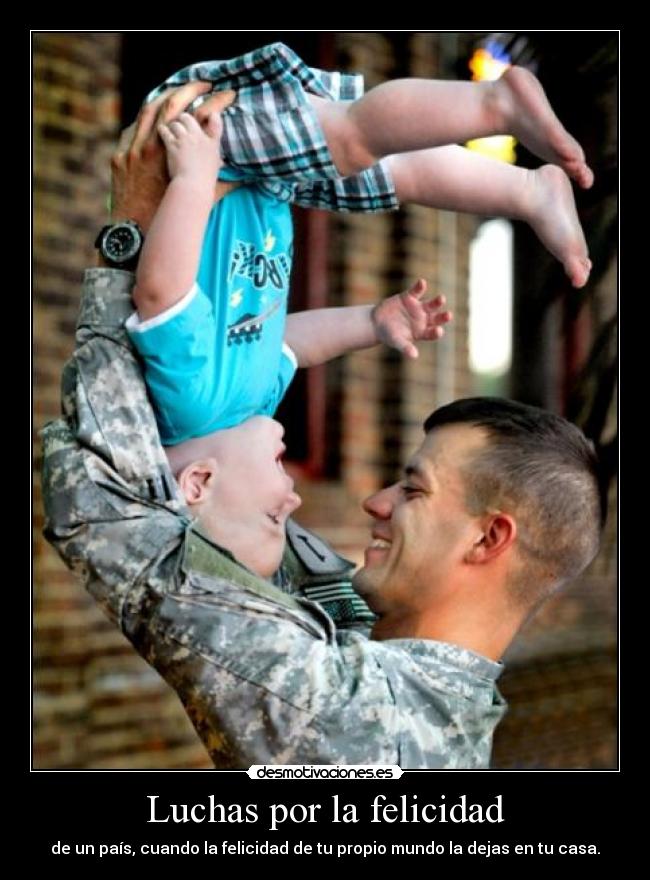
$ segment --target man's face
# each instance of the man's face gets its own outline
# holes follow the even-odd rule
[[[213,490],[201,513],[201,520],[215,540],[228,549],[245,565],[265,578],[276,572],[281,561],[285,543],[285,520],[301,503],[299,496],[293,492],[293,479],[283,470],[282,459],[285,449],[283,441],[284,429],[278,422],[263,416],[257,416],[236,427],[218,432],[214,444],[214,453],[217,463],[217,471]]]
[[[485,435],[481,429],[464,424],[443,426],[430,432],[405,468],[403,479],[367,499],[363,507],[375,520],[372,529],[373,541],[365,552],[365,565],[355,574],[354,585],[378,615],[418,613],[452,588],[452,575],[481,534],[478,519],[467,511],[465,505],[465,486],[462,468],[485,443]]]

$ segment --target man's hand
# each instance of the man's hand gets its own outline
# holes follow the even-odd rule
[[[237,93],[233,90],[222,90],[203,97],[199,96],[193,103],[191,110],[192,114],[201,126],[205,128],[211,116],[221,113],[234,102]]]
[[[428,287],[425,279],[420,279],[406,291],[388,298],[373,308],[371,316],[378,340],[400,351],[407,357],[414,359],[418,357],[418,349],[414,343],[421,340],[437,340],[444,334],[444,325],[452,319],[451,312],[444,310],[445,298],[440,295],[426,302],[421,301]]]
[[[116,151],[111,160],[112,175],[111,218],[113,222],[125,219],[133,219],[146,231],[157,209],[169,181],[167,170],[165,150],[157,131],[158,125],[168,123],[210,91],[211,83],[193,82],[177,88],[169,89],[149,104],[143,105],[135,123],[123,131]],[[228,90],[210,96],[196,111],[197,120],[203,125],[214,114],[220,112],[234,100],[235,92]]]

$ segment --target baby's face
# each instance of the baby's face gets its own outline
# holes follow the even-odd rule
[[[219,432],[214,450],[218,468],[212,498],[200,517],[216,541],[231,551],[239,561],[263,577],[268,577],[276,571],[281,561],[285,543],[285,520],[302,502],[293,489],[293,480],[284,470],[282,463],[285,446],[283,442],[284,428],[277,422],[265,416],[255,416],[239,426]]]

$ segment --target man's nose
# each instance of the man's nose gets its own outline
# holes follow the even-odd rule
[[[393,486],[383,489],[364,500],[362,504],[364,511],[374,518],[384,520],[390,519],[394,505],[393,500]]]

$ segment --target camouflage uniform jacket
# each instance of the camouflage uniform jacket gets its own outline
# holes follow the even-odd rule
[[[373,642],[359,628],[339,628],[319,604],[302,597],[338,581],[348,582],[350,565],[314,536],[291,525],[284,569],[299,592],[290,592],[257,577],[202,534],[192,520],[168,468],[140,370],[122,325],[131,311],[132,274],[95,268],[86,272],[75,353],[63,372],[63,417],[44,428],[44,490],[47,522],[46,534],[68,566],[82,575],[88,589],[136,648],[177,692],[217,768],[245,768],[254,763],[385,763],[410,768],[479,768],[488,766],[493,731],[505,709],[495,684],[502,665],[453,645],[416,638]]]

